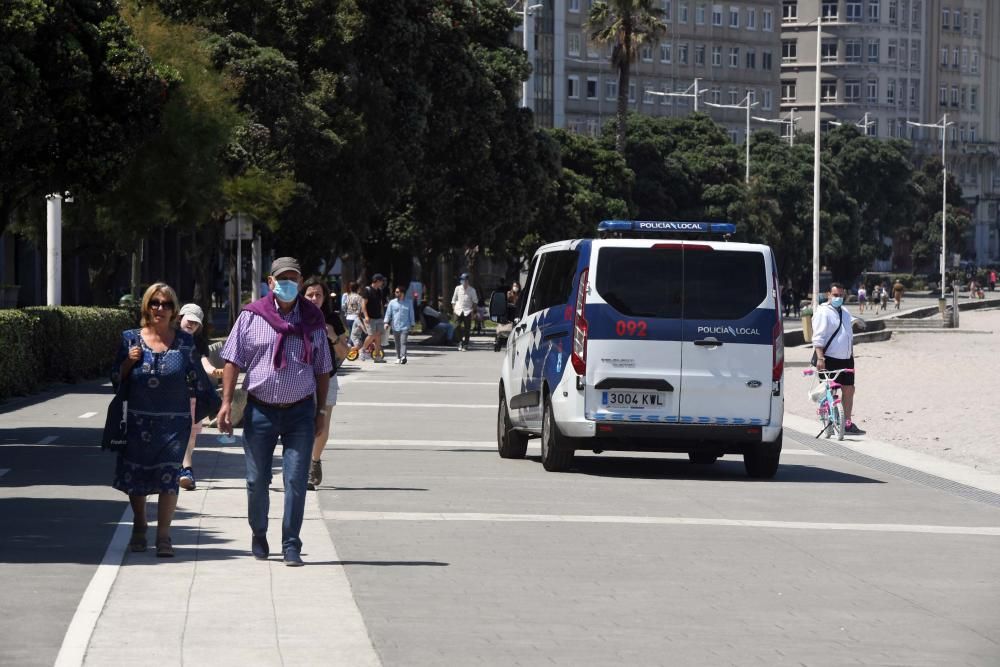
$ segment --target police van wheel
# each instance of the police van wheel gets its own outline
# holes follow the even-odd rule
[[[541,441],[541,461],[545,470],[551,472],[559,472],[567,470],[572,466],[575,452],[570,446],[566,438],[559,433],[558,427],[555,422],[550,401],[546,400],[543,418]]]
[[[498,452],[501,458],[510,459],[523,459],[526,453],[528,438],[526,434],[513,429],[509,414],[503,389],[501,388],[500,393],[497,423],[497,434]]]
[[[782,434],[776,441],[755,443],[748,446],[744,454],[744,463],[747,474],[752,478],[767,479],[772,478],[777,472],[782,444]]]
[[[690,452],[688,455],[691,462],[695,464],[706,465],[714,464],[718,458],[716,454],[709,452]]]

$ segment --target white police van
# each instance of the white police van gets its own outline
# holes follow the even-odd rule
[[[524,458],[529,437],[541,437],[542,463],[547,471],[564,471],[573,465],[574,450],[684,452],[693,463],[708,464],[725,454],[742,454],[749,476],[769,479],[777,471],[782,443],[783,395],[783,348],[777,270],[773,253],[769,246],[714,240],[712,234],[731,235],[736,227],[726,223],[651,221],[603,221],[598,230],[606,238],[563,241],[542,246],[533,257],[520,302],[511,310],[500,292],[491,297],[491,318],[514,323],[500,376],[497,434],[499,455],[505,458]]]

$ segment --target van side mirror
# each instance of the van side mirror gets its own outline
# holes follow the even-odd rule
[[[489,316],[492,321],[501,324],[506,324],[510,322],[509,308],[506,293],[502,291],[495,291],[491,294],[489,306]]]

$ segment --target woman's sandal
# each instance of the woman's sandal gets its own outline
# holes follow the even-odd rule
[[[129,544],[129,548],[131,552],[146,552],[148,545],[147,538],[146,536],[147,526],[142,526],[141,528],[134,526]]]
[[[175,556],[170,537],[158,539],[156,543],[156,556],[159,558],[171,558]]]

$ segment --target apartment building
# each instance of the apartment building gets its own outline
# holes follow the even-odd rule
[[[745,0],[722,3],[706,0],[659,0],[667,33],[658,43],[642,45],[631,71],[628,99],[633,111],[653,116],[684,116],[693,111],[694,98],[663,93],[693,93],[696,79],[700,102],[741,105],[749,94],[756,114],[777,114],[779,101],[780,7],[779,0]],[[594,135],[615,115],[618,92],[618,73],[610,63],[610,47],[591,42],[586,25],[592,0],[544,0],[532,13],[529,35],[534,31],[532,60],[536,70],[529,87],[530,102],[539,124]],[[712,108],[699,103],[699,111],[705,111],[727,128],[734,141],[745,140],[745,111]]]
[[[782,0],[781,110],[802,117],[798,130],[812,131],[818,96],[823,129],[832,121],[861,123],[872,137],[911,139],[921,154],[940,155],[940,135],[937,130],[913,127],[909,122],[935,123],[948,112],[948,167],[961,184],[976,225],[963,246],[954,244],[955,251],[982,264],[1000,260],[997,238],[1000,230],[1000,71],[997,60],[1000,43],[1000,3],[993,0]],[[815,87],[817,34],[819,38],[820,90]]]

